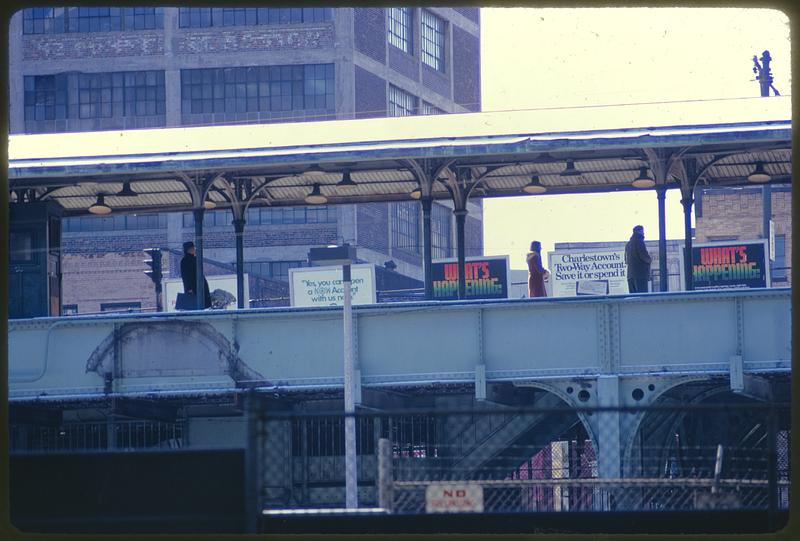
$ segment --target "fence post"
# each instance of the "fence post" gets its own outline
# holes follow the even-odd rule
[[[261,441],[259,430],[261,411],[258,398],[254,390],[250,390],[243,395],[247,440],[245,449],[244,464],[245,470],[244,474],[245,502],[246,509],[245,513],[246,533],[257,533],[260,515],[260,503],[259,492],[261,487],[259,475],[260,470],[259,466]]]
[[[768,410],[769,417],[768,422],[768,488],[769,492],[768,497],[768,515],[769,531],[777,531],[778,486],[777,479],[777,447],[776,443],[777,435],[777,411],[772,408]]]
[[[378,442],[378,485],[379,507],[386,510],[387,513],[393,513],[393,486],[392,463],[392,449],[390,440],[385,438],[380,438]]]

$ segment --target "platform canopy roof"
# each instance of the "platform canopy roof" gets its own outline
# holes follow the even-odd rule
[[[546,194],[583,193],[637,190],[631,183],[643,171],[659,185],[691,191],[695,185],[722,186],[748,184],[747,176],[761,163],[773,184],[791,181],[791,97],[782,97],[586,107],[296,123],[229,125],[204,127],[10,136],[9,141],[9,184],[11,201],[57,200],[68,215],[85,215],[100,193],[105,194],[105,201],[115,212],[145,212],[191,210],[209,198],[220,208],[234,208],[234,215],[250,206],[284,206],[309,204],[304,200],[316,183],[329,204],[412,200],[411,192],[419,187],[423,196],[464,202],[466,198],[528,195],[522,190],[536,174]],[[353,185],[340,185],[348,172]]]

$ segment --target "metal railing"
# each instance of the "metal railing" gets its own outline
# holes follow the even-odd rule
[[[185,446],[185,424],[182,420],[173,423],[144,420],[102,420],[90,422],[69,422],[56,426],[40,426],[24,424],[11,424],[9,428],[9,451],[14,454],[37,453],[61,453],[94,452],[120,450],[179,449]]]

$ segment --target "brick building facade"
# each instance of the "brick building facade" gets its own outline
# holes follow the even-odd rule
[[[698,189],[695,194],[695,242],[700,243],[718,241],[770,239],[769,225],[765,229],[765,214],[767,225],[771,219],[775,244],[773,248],[775,259],[770,265],[773,286],[791,286],[792,223],[791,206],[791,185],[776,185],[772,186],[748,186],[733,188],[709,189]]]
[[[473,8],[86,8],[30,8],[14,14],[10,23],[10,130],[11,134],[130,129],[222,124],[323,120],[480,111],[480,11]],[[397,276],[379,282],[412,285],[422,278],[421,213],[418,202],[265,210],[251,209],[245,230],[245,261],[251,284],[250,298],[285,298],[286,269],[305,263],[309,247],[348,241],[358,247],[359,258],[383,268],[385,261],[395,261]],[[155,303],[141,250],[153,246],[180,252],[182,242],[194,236],[192,217],[186,214],[122,216],[67,218],[63,228],[63,304],[68,312],[89,313],[110,307],[153,308]],[[210,211],[205,225],[206,273],[232,273],[235,259],[234,234],[229,211]],[[434,257],[452,257],[455,249],[455,223],[449,205],[434,204]],[[466,230],[468,255],[482,254],[482,209],[479,202],[470,204]],[[165,260],[166,276],[175,276],[179,258],[174,252]]]

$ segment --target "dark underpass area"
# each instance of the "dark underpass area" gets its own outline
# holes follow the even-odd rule
[[[244,525],[243,451],[225,451],[159,452],[130,452],[51,455],[19,455],[10,457],[11,523],[24,532],[94,533],[111,532],[161,533],[242,532]]]

